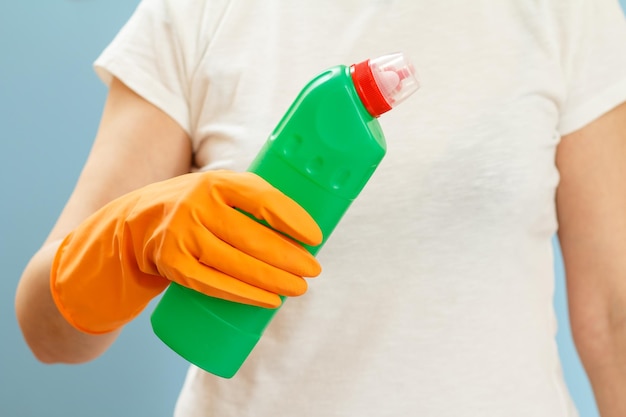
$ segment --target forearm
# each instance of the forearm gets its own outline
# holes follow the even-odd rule
[[[52,298],[50,290],[50,270],[53,259],[60,241],[47,243],[35,254],[24,271],[17,290],[15,303],[17,318],[25,339],[33,353],[40,361],[47,363],[80,363],[94,359],[104,352],[117,338],[119,331],[101,335],[89,335],[74,328],[65,320],[58,310]]]
[[[167,114],[138,95],[114,77],[111,83],[100,125],[94,144],[73,192],[49,236],[49,242],[33,257],[22,275],[16,297],[17,317],[26,341],[37,358],[44,362],[59,362],[74,363],[88,361],[100,355],[111,345],[118,335],[117,331],[96,336],[83,333],[71,326],[58,311],[50,291],[50,270],[53,259],[61,240],[101,207],[119,197],[150,184],[187,173],[191,170],[192,154],[191,140],[183,129]]]

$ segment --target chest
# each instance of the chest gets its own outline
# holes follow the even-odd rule
[[[414,208],[417,201],[425,213],[453,213],[463,206],[468,212],[521,214],[530,207],[544,207],[552,200],[558,177],[554,163],[554,157],[559,138],[556,130],[563,93],[558,52],[541,7],[519,6],[478,2],[469,6],[407,1],[325,2],[304,5],[270,1],[258,7],[236,3],[224,17],[221,29],[209,43],[199,69],[199,81],[192,97],[192,113],[196,127],[194,141],[197,166],[202,169],[223,168],[245,170],[302,86],[317,73],[332,65],[347,64],[397,50],[413,58],[422,82],[421,91],[380,119],[388,143],[388,153],[366,192],[374,199],[387,198]]]

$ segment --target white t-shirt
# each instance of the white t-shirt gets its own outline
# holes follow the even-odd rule
[[[329,66],[352,63],[394,51],[403,51],[414,60],[423,85],[420,91],[380,119],[388,144],[388,155],[319,254],[324,273],[310,282],[308,294],[287,301],[239,373],[229,381],[191,367],[174,414],[179,417],[292,416],[574,417],[576,412],[563,381],[555,339],[556,323],[553,307],[553,252],[551,240],[557,229],[554,194],[560,178],[553,159],[561,136],[580,128],[626,99],[626,23],[616,0],[567,0],[521,1],[319,0],[306,2],[283,0],[145,0],[95,65],[105,83],[114,75],[176,120],[191,136],[197,169],[245,169],[307,80]]]

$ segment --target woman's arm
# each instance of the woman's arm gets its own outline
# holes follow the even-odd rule
[[[114,341],[118,335],[118,331],[102,335],[88,335],[77,330],[68,324],[56,308],[50,293],[50,267],[60,241],[83,220],[112,199],[145,185],[189,172],[192,160],[192,151],[190,139],[181,127],[162,111],[140,97],[115,78],[111,85],[96,138],[92,149],[73,192],[50,234],[40,250],[33,256],[22,274],[16,295],[16,315],[26,341],[37,358],[46,363],[62,362],[71,363],[85,362],[95,358],[105,351]]]
[[[585,127],[563,138],[557,152],[557,164],[562,178],[557,193],[557,205],[559,224],[559,237],[565,265],[572,332],[576,346],[593,388],[600,413],[604,417],[626,417],[626,131],[626,103],[618,107]]]

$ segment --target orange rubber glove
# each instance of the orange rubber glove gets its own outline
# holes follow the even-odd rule
[[[255,174],[224,171],[211,171],[184,175],[138,189],[111,202],[89,217],[64,239],[57,252],[51,269],[51,289],[54,300],[62,315],[77,329],[93,334],[104,333],[117,329],[137,316],[154,297],[164,290],[171,281],[212,296],[232,301],[272,308],[282,304],[279,295],[296,296],[304,293],[308,287],[303,277],[317,276],[322,271],[316,259],[298,243],[282,234],[286,234],[304,243],[315,245],[322,243],[322,234],[316,223],[299,205]],[[234,208],[239,209],[267,222],[275,231],[255,221]]]

